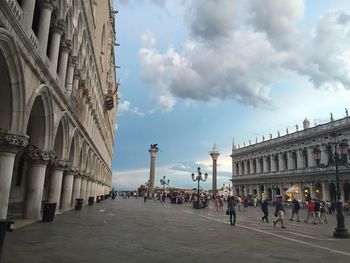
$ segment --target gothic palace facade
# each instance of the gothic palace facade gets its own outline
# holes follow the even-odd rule
[[[335,169],[334,165],[329,165],[331,155],[333,148],[329,143],[331,140],[330,135],[335,132],[340,134],[339,139],[350,139],[350,117],[346,117],[338,120],[332,118],[330,122],[312,127],[306,118],[304,121],[302,130],[274,138],[270,134],[270,139],[262,142],[239,148],[233,147],[232,154],[232,178],[234,194],[241,195],[255,195],[259,198],[266,198],[270,200],[274,200],[276,195],[281,195],[285,201],[289,198],[285,191],[292,193],[298,199],[304,202],[306,198],[317,198],[321,200],[335,200],[336,188],[336,182]],[[350,201],[350,170],[344,166],[339,167],[340,188],[342,200]],[[314,158],[314,152],[315,148],[320,154],[320,161]]]
[[[114,12],[111,0],[0,0],[0,220],[23,217],[36,220],[41,217],[42,204],[46,202],[55,203],[60,211],[70,210],[74,205],[76,198],[83,198],[85,204],[88,198],[106,194],[111,190],[112,178],[111,164],[114,140],[117,91],[114,54],[115,36]]]

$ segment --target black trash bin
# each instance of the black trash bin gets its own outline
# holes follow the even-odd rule
[[[42,223],[43,222],[52,222],[54,220],[56,208],[57,203],[45,203],[43,209]]]
[[[100,197],[98,195],[96,198],[96,202],[99,203],[100,203]]]
[[[89,197],[88,201],[88,205],[91,206],[93,205],[94,201],[94,197]]]
[[[77,198],[76,201],[75,210],[81,210],[83,205],[83,199],[81,198]]]

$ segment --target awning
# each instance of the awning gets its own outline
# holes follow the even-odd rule
[[[296,194],[300,193],[299,188],[299,186],[297,185],[292,185],[289,189],[284,192],[287,194],[292,194],[296,193]]]

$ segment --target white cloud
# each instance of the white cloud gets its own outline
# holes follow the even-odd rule
[[[118,112],[122,114],[125,113],[129,112],[135,114],[140,117],[144,117],[145,114],[138,109],[138,107],[131,107],[131,103],[128,101],[126,100],[118,104]]]
[[[209,0],[205,1],[194,0],[187,5],[186,20],[189,31],[190,37],[179,50],[169,47],[164,53],[154,48],[142,48],[139,52],[142,81],[152,87],[152,95],[160,108],[169,111],[175,106],[178,98],[197,101],[234,100],[247,105],[272,109],[274,106],[269,96],[271,87],[276,83],[294,74],[307,77],[315,88],[350,89],[350,64],[349,60],[350,52],[350,15],[344,11],[334,10],[330,11],[320,18],[312,31],[308,30],[302,31],[295,26],[304,18],[304,0],[266,1],[255,1],[251,0],[244,2],[224,0],[220,1]],[[238,2],[244,6],[244,15],[238,14],[236,6]]]
[[[141,36],[141,40],[143,44],[143,45],[148,46],[153,46],[157,43],[156,42],[155,38],[152,32],[148,30]]]

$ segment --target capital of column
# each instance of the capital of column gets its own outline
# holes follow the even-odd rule
[[[63,34],[65,28],[65,24],[63,19],[55,19],[51,25],[52,30],[53,32],[57,32],[58,34],[62,35],[62,32]]]
[[[16,153],[21,149],[22,149],[28,145],[28,136],[24,135],[2,133],[1,133],[0,134],[0,152],[7,152]]]
[[[72,166],[70,166],[67,168],[68,174],[73,175],[74,175],[78,174],[79,170],[78,167]]]
[[[45,8],[50,10],[53,11],[57,6],[56,0],[41,0],[40,3],[41,8]]]
[[[57,159],[52,162],[52,166],[57,170],[67,170],[69,166],[69,161],[67,160],[59,160]]]
[[[159,149],[149,149],[149,154],[150,152],[151,157],[155,158],[157,154],[158,150]]]
[[[70,56],[68,60],[68,66],[74,67],[77,63],[77,56]]]
[[[39,149],[32,145],[28,145],[30,146],[26,148],[26,155],[27,159],[33,162],[44,163],[48,164],[49,163],[53,161],[55,157],[55,152],[53,151],[46,151]]]
[[[89,89],[85,87],[83,89],[82,95],[83,93],[83,96],[89,96]],[[91,97],[90,98],[91,100]]]
[[[72,49],[72,41],[68,39],[65,39],[61,41],[60,46],[60,47],[62,50],[63,51],[67,53],[70,53]]]
[[[80,79],[81,77],[81,69],[77,69],[77,67],[74,71],[74,79]]]
[[[79,89],[83,89],[84,90],[86,85],[86,81],[84,79],[80,79],[79,84]]]
[[[220,153],[216,151],[213,151],[209,153],[213,160],[216,161],[218,158],[220,154]]]

